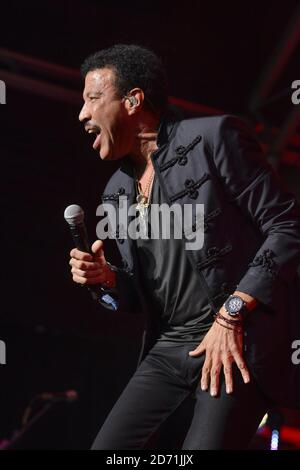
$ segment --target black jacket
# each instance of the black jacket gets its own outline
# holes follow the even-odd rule
[[[229,294],[237,290],[250,294],[259,301],[258,306],[246,316],[244,341],[245,357],[254,377],[268,396],[281,406],[294,406],[297,398],[295,385],[291,381],[298,368],[291,363],[292,341],[298,337],[295,325],[298,294],[296,290],[297,268],[300,262],[300,210],[293,196],[284,191],[256,141],[243,121],[233,116],[225,116],[191,119],[178,122],[167,117],[162,121],[158,136],[158,149],[152,156],[153,164],[163,192],[169,204],[203,203],[205,212],[204,225],[205,234],[203,248],[198,250],[186,250],[201,284],[206,292],[212,315],[217,312]],[[122,227],[118,227],[116,238],[124,265],[117,270],[120,308],[133,312],[141,309],[146,315],[146,324],[140,362],[158,336],[158,319],[139,284],[138,267],[133,242],[129,239],[122,238]],[[118,204],[121,196],[128,196],[128,204],[133,204],[134,186],[133,174],[129,159],[125,158],[106,186],[102,201]]]

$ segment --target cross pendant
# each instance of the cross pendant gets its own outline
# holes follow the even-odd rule
[[[147,197],[141,194],[139,194],[136,199],[138,204],[136,206],[136,210],[138,210],[142,218],[145,218],[145,216],[147,212],[147,208],[149,207],[149,203],[147,201]]]
[[[149,203],[138,203],[136,206],[136,210],[138,210],[141,217],[144,218],[147,213],[147,208],[149,207]]]
[[[140,230],[143,235],[142,238],[146,237],[147,235],[147,229],[148,215],[147,210],[149,206],[149,204],[146,197],[142,195],[137,196],[137,201],[136,210],[139,211]]]

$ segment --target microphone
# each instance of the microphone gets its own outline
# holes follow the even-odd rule
[[[79,397],[78,398],[78,394],[76,390],[66,390],[68,391],[54,393],[50,392],[46,392],[38,395],[37,398],[42,401],[46,401],[57,402],[63,401],[71,403],[77,401]]]
[[[86,227],[84,221],[84,210],[78,205],[74,204],[67,207],[64,212],[64,217],[69,226],[73,240],[75,245],[80,251],[87,252],[93,254],[90,248]],[[116,311],[118,308],[118,304],[116,300],[110,295],[113,291],[108,289],[104,289],[101,285],[97,286],[87,286],[94,300],[98,301],[108,309]]]

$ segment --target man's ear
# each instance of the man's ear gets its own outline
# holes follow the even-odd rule
[[[142,109],[144,101],[144,94],[142,90],[138,88],[134,88],[136,89],[133,89],[124,96],[125,102],[125,106],[128,112],[128,114],[134,114],[138,111]]]

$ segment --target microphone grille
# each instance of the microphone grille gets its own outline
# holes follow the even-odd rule
[[[69,225],[78,225],[84,222],[84,212],[82,208],[78,205],[74,204],[72,204],[65,209],[64,213],[64,217],[66,221]]]

